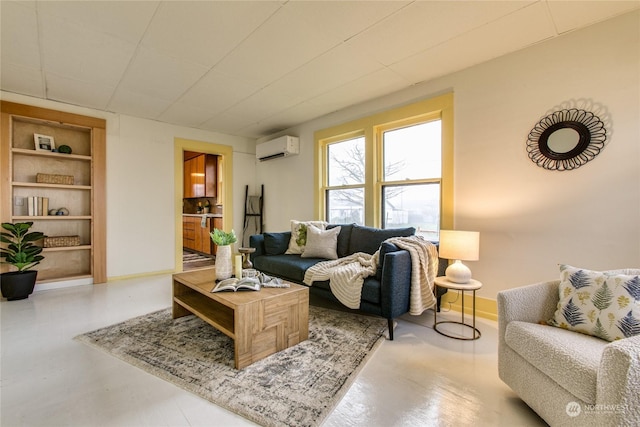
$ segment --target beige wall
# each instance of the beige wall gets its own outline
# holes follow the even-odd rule
[[[270,232],[287,229],[290,219],[310,219],[313,215],[313,133],[318,130],[406,103],[452,90],[455,97],[455,228],[481,231],[481,260],[469,263],[476,278],[484,283],[480,296],[494,300],[498,290],[556,278],[558,263],[568,263],[586,268],[604,269],[640,266],[640,14],[635,12],[420,85],[307,123],[284,132],[301,137],[300,155],[258,164],[256,176],[258,184],[265,183],[266,229]],[[543,170],[529,161],[525,149],[526,136],[540,118],[559,107],[586,106],[609,120],[607,146],[596,159],[575,171],[557,172]]]

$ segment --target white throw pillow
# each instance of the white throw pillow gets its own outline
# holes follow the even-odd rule
[[[307,228],[310,224],[322,230],[326,228],[327,223],[323,221],[303,221],[291,220],[291,237],[288,248],[285,254],[302,254],[306,245],[307,237]]]
[[[598,337],[608,341],[612,341],[640,334],[640,276],[636,275],[614,274],[606,272],[593,271],[560,264],[560,269],[559,302],[553,318],[548,321],[550,325]]]
[[[307,241],[304,251],[301,256],[303,258],[322,258],[334,260],[338,258],[337,251],[337,241],[341,228],[340,226],[335,227],[328,230],[322,230],[310,224],[307,228]]]

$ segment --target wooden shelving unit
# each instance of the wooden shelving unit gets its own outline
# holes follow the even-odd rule
[[[34,231],[40,231],[49,236],[80,236],[80,245],[74,246],[45,248],[43,252],[45,259],[38,267],[38,283],[82,279],[94,283],[106,282],[106,244],[105,169],[106,121],[101,119],[2,101],[1,107],[0,160],[1,174],[0,221],[5,222],[17,222],[34,221]],[[67,208],[70,215],[28,215],[27,198],[32,196],[49,198],[49,209]],[[34,134],[53,136],[56,147],[67,145],[72,148],[72,154],[35,150]],[[74,176],[73,184],[38,183],[35,178],[38,173]],[[9,271],[8,266],[4,265],[1,271]]]

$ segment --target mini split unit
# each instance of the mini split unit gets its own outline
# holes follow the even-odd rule
[[[256,148],[256,156],[259,161],[264,161],[299,154],[299,138],[294,136],[282,136],[277,138],[257,145]]]

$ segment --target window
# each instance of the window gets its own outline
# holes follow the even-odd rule
[[[316,209],[318,218],[334,223],[354,223],[385,228],[413,226],[429,240],[437,240],[440,228],[452,227],[453,193],[453,94],[447,94],[439,97],[419,102],[334,127],[316,132]]]
[[[326,198],[326,207],[325,218],[332,223],[356,223],[364,226],[364,195],[365,173],[365,141],[363,136],[333,143],[327,146],[327,177],[328,185],[325,192]]]
[[[442,165],[441,160],[441,119],[426,121],[418,120],[418,123],[397,128],[392,126],[389,130],[381,130],[382,151],[381,210],[382,228],[415,227],[418,233],[430,240],[437,240],[440,223],[440,186]]]

